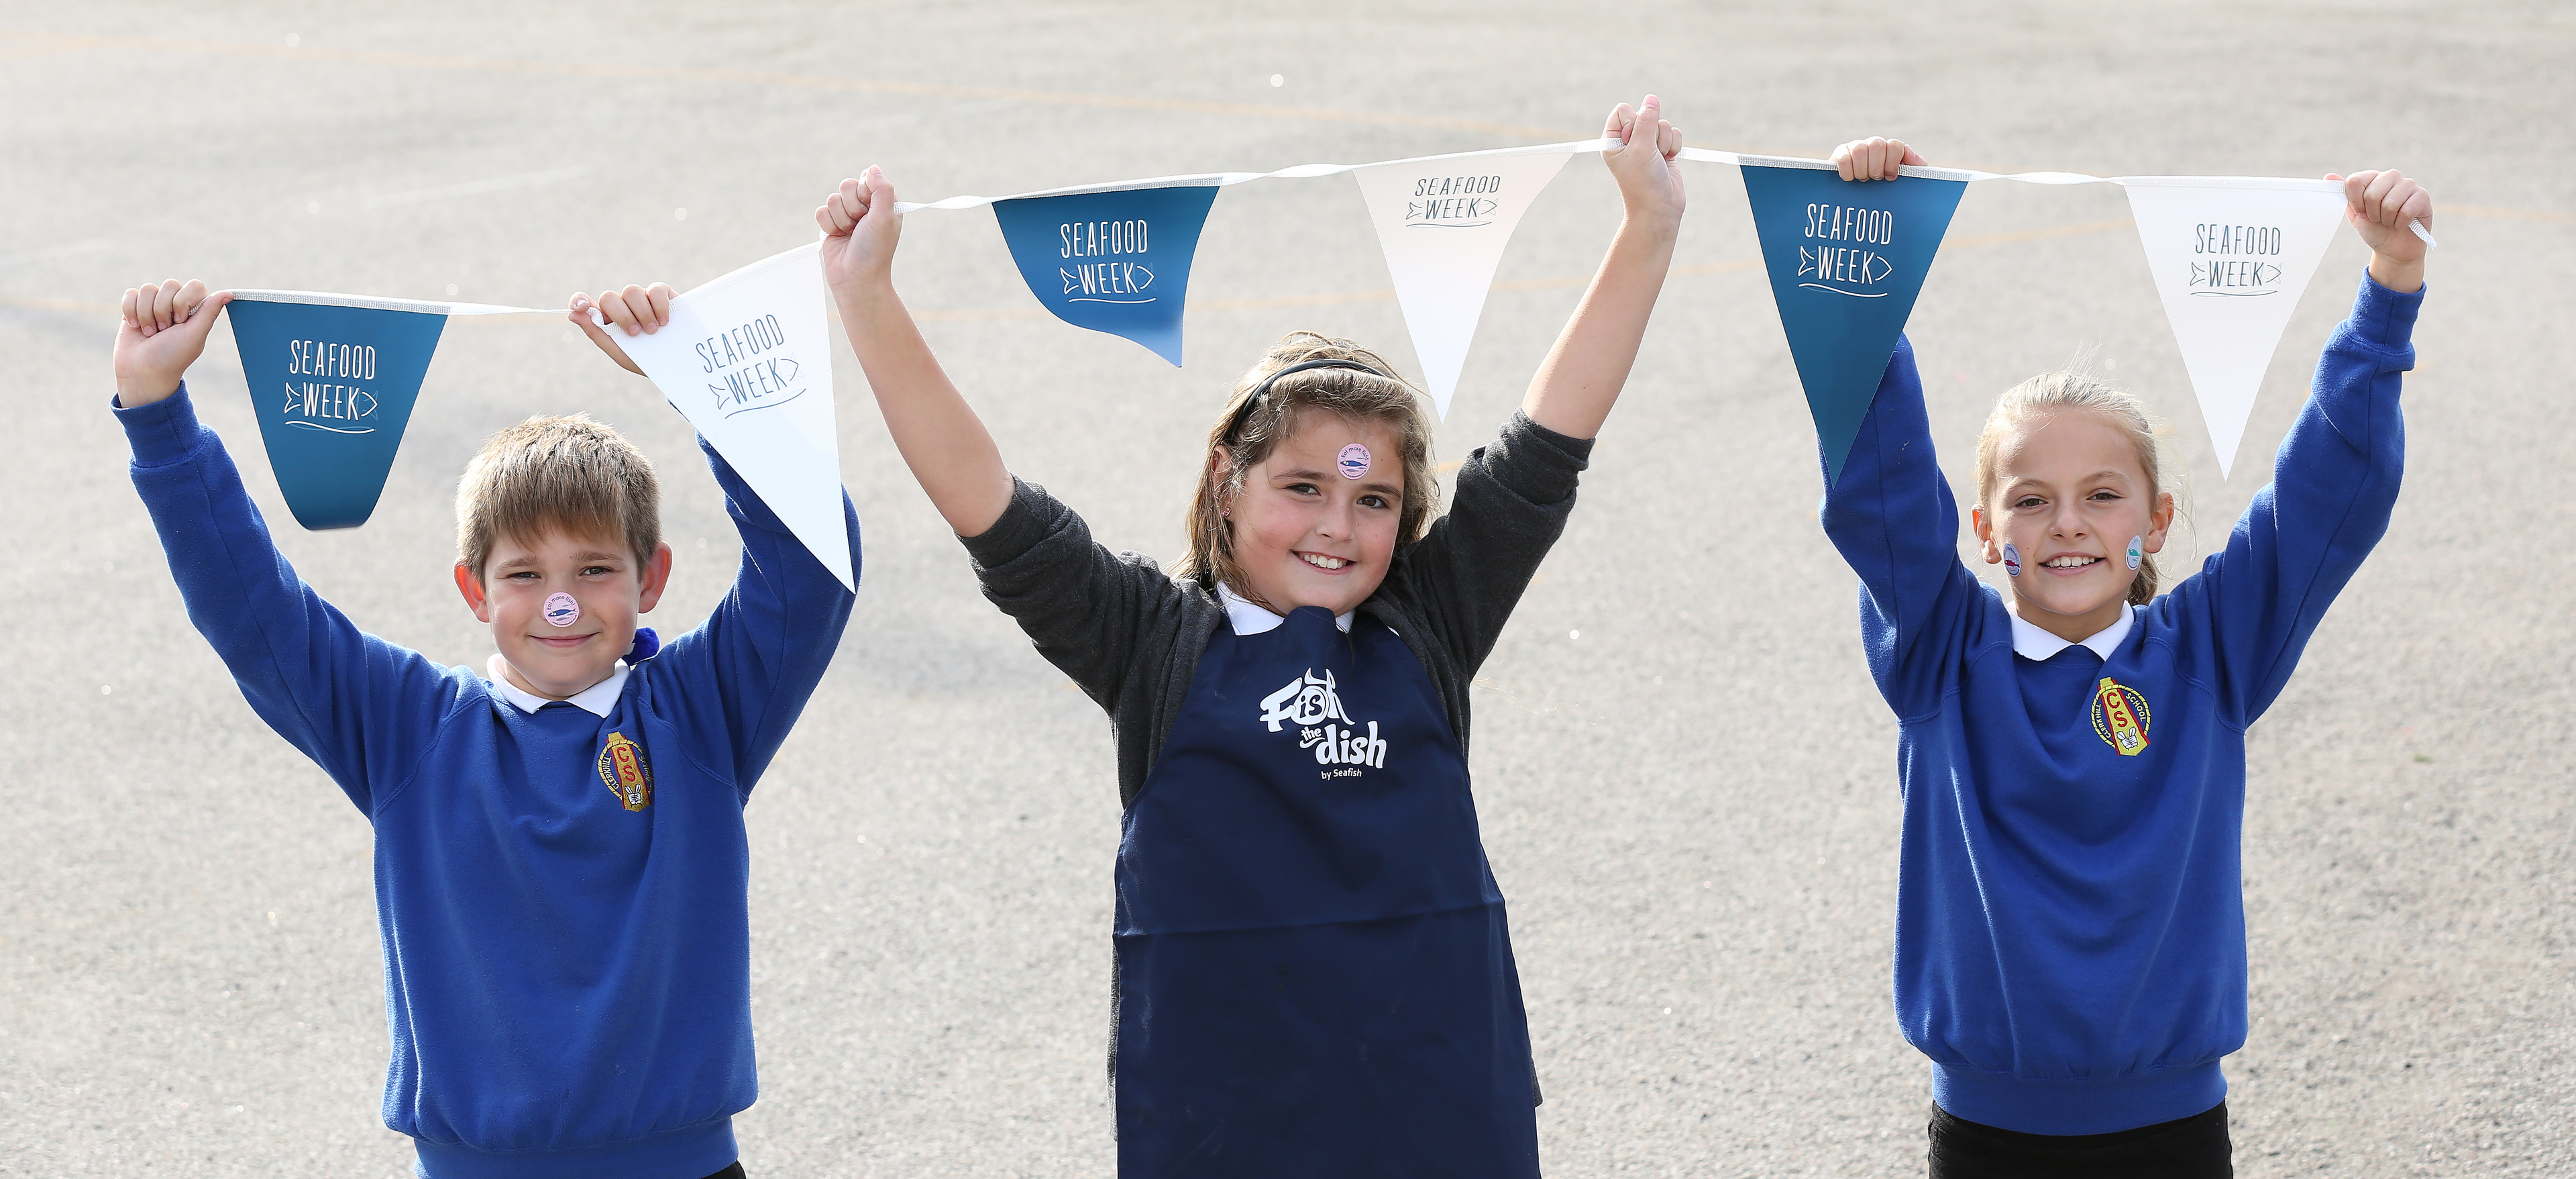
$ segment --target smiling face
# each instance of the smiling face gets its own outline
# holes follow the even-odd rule
[[[560,700],[604,681],[631,646],[639,615],[654,608],[667,582],[671,561],[669,545],[659,545],[651,560],[641,560],[620,542],[550,530],[540,538],[496,537],[481,575],[462,562],[455,568],[458,587],[479,620],[489,624],[514,685],[537,696]]]
[[[1264,461],[1244,471],[1241,491],[1225,504],[1236,564],[1247,583],[1245,595],[1283,613],[1304,606],[1320,606],[1337,615],[1348,612],[1374,592],[1386,575],[1402,522],[1405,470],[1395,430],[1380,421],[1355,421],[1330,412],[1308,412]],[[1364,447],[1369,458],[1357,479],[1344,473],[1362,466],[1353,445]],[[1228,459],[1220,447],[1210,461],[1220,475]]]
[[[2008,578],[2015,612],[2022,619],[2071,641],[2089,637],[2116,622],[2138,573],[2127,557],[2134,537],[2141,561],[2162,548],[2173,513],[2172,497],[2153,488],[2132,435],[2105,414],[2080,410],[2058,410],[2034,414],[2007,426],[1995,443],[1991,475],[1971,518],[1989,563],[2004,562],[2009,544],[2018,556],[2019,574]]]

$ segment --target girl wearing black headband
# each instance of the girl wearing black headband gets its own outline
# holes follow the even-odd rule
[[[1093,544],[1083,519],[1035,485],[1012,478],[988,432],[941,369],[893,289],[889,270],[900,227],[891,186],[873,166],[818,208],[824,268],[855,351],[903,458],[970,553],[986,594],[1113,718],[1126,813],[1116,876],[1117,1023],[1111,1058],[1122,1176],[1536,1176],[1538,1090],[1501,897],[1482,850],[1467,773],[1468,684],[1563,525],[1592,442],[1624,383],[1668,268],[1685,201],[1673,160],[1681,140],[1650,95],[1639,110],[1620,104],[1604,130],[1626,214],[1595,279],[1500,436],[1460,465],[1451,512],[1433,520],[1432,422],[1418,393],[1369,351],[1308,332],[1289,335],[1249,372],[1211,432],[1190,521],[1192,553],[1177,575]]]

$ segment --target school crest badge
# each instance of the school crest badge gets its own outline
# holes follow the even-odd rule
[[[619,732],[612,732],[597,761],[597,770],[603,782],[619,799],[627,811],[642,811],[652,802],[652,777],[641,746]]]
[[[2142,694],[2105,676],[2101,681],[2090,707],[2092,723],[2098,735],[2123,756],[2135,756],[2149,745],[2148,731],[2151,720],[2150,709]]]

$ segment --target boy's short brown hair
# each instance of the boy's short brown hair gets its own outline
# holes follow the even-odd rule
[[[533,539],[557,531],[573,536],[623,540],[640,561],[649,561],[660,545],[658,477],[649,461],[613,429],[582,414],[558,417],[532,417],[493,435],[466,468],[457,493],[458,559],[481,579],[497,538]]]

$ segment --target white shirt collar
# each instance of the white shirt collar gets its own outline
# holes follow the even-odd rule
[[[1217,594],[1227,613],[1233,631],[1238,637],[1264,633],[1283,624],[1285,617],[1244,598],[1220,581],[1217,587]],[[1348,633],[1351,627],[1352,613],[1346,612],[1335,616],[1335,623],[1342,632]]]
[[[630,666],[622,660],[615,663],[608,678],[562,701],[580,708],[604,719],[610,714],[631,671]],[[557,702],[523,691],[509,681],[503,656],[495,652],[487,662],[487,678],[502,697],[526,713],[534,713],[547,704]]]
[[[2016,655],[2036,661],[2045,661],[2078,642],[2067,640],[2022,619],[2008,608]],[[2102,659],[2107,660],[2126,638],[2134,626],[2138,607],[2132,606],[2122,612],[2115,622],[2079,642]]]

